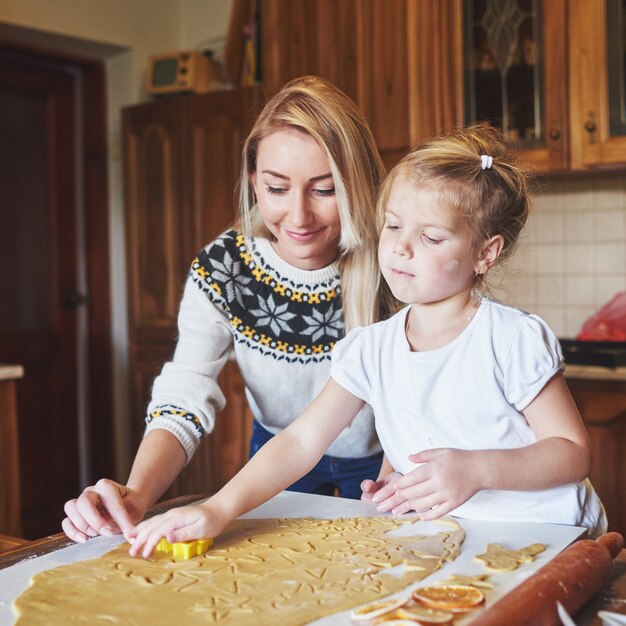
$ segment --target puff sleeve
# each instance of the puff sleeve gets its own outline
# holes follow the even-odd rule
[[[334,345],[332,355],[330,375],[334,380],[348,391],[366,402],[370,402],[370,382],[368,374],[367,356],[365,351],[366,347],[366,334],[364,328],[354,328],[341,340]]]
[[[558,340],[554,333],[542,319],[534,315],[528,315],[522,321],[513,337],[504,367],[505,394],[509,403],[521,412],[530,404],[548,382],[556,373],[564,368],[564,363],[561,348]]]

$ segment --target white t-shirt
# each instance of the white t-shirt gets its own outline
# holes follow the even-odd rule
[[[461,334],[448,344],[438,349],[421,352],[411,351],[405,332],[405,320],[410,307],[406,307],[390,319],[365,328],[354,329],[336,345],[332,356],[331,377],[348,391],[370,404],[374,408],[376,430],[387,457],[397,472],[408,473],[417,466],[407,458],[411,454],[431,448],[452,447],[462,449],[501,449],[522,447],[537,441],[522,413],[546,384],[564,366],[559,342],[548,326],[538,317],[483,297],[474,317]],[[461,517],[495,520],[550,522],[587,527],[594,535],[606,531],[606,519],[602,505],[590,482],[586,481],[538,491],[482,490],[451,513]]]

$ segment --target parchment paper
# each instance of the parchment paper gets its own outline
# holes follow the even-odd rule
[[[413,588],[448,578],[451,573],[467,575],[485,573],[484,567],[472,558],[483,551],[488,543],[500,543],[506,547],[517,549],[535,543],[544,543],[547,550],[537,556],[534,562],[522,565],[516,571],[492,575],[490,580],[496,586],[491,590],[485,590],[488,606],[517,586],[585,532],[582,528],[550,524],[528,523],[505,523],[470,520],[458,518],[458,521],[467,534],[460,556],[456,560],[417,584],[407,587],[405,591],[395,596],[407,597]],[[74,562],[94,558],[111,550],[122,542],[123,538],[117,536],[112,538],[98,537],[90,540],[85,544],[75,544],[48,554],[26,560],[0,571],[0,626],[9,626],[16,620],[11,607],[12,600],[29,586],[30,579],[35,573]],[[354,500],[289,492],[284,492],[242,517],[254,518],[311,517],[326,519],[339,517],[380,516],[374,506]],[[344,626],[350,623],[347,611],[314,621],[315,626]],[[440,525],[427,522],[418,522],[417,526],[422,534],[436,533],[443,529]],[[455,618],[455,626],[461,626],[471,623],[478,613],[474,612],[464,617]],[[416,525],[401,528],[398,534],[413,534]]]

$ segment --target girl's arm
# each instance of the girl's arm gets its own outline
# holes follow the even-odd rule
[[[592,466],[591,446],[588,434],[577,407],[570,393],[562,373],[557,373],[547,384],[526,409],[523,413],[537,440],[534,444],[519,449],[494,451],[491,459],[485,464],[484,475],[485,488],[521,490],[538,490],[581,481],[588,477]]]
[[[591,447],[587,432],[562,374],[557,373],[523,412],[537,439],[535,443],[521,448],[489,450],[475,450],[441,449],[427,450],[410,457],[411,461],[422,464],[397,482],[397,495],[405,501],[391,510],[398,515],[413,509],[420,512],[423,519],[435,519],[458,507],[480,490],[489,489],[530,491],[546,489],[583,480],[589,475],[591,468]]]
[[[394,467],[393,467],[388,459],[386,454],[384,454],[383,459],[377,480],[378,481],[383,480],[388,474],[396,472]]]
[[[211,498],[198,505],[175,509],[141,523],[128,535],[132,545],[129,554],[149,557],[159,540],[165,536],[170,543],[216,536],[233,519],[265,502],[308,472],[318,462],[330,445],[364,405],[363,401],[347,391],[331,378],[324,388],[312,403],[294,422],[264,445],[230,482]]]

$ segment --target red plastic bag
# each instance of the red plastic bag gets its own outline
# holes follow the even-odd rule
[[[618,293],[606,304],[599,309],[596,313],[586,320],[578,334],[576,339],[591,341],[626,341],[626,291]]]

